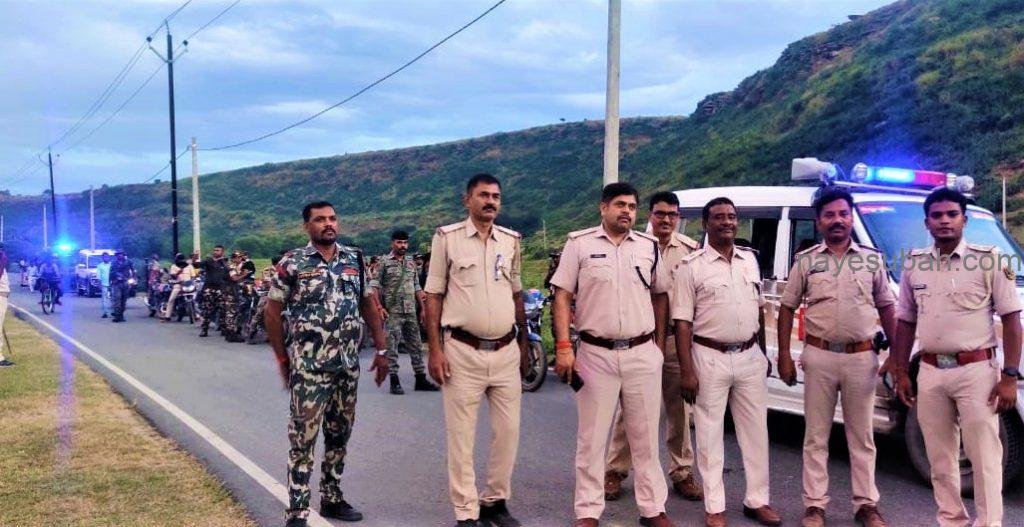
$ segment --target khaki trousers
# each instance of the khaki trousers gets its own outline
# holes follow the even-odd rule
[[[681,371],[675,347],[674,337],[668,336],[662,373],[662,398],[666,420],[666,444],[669,457],[669,477],[674,482],[682,481],[693,474],[694,454],[690,430],[691,406],[681,398]],[[611,441],[608,450],[606,471],[615,472],[625,477],[631,469],[630,448],[626,435],[623,414],[619,411],[614,422]]]
[[[451,375],[442,387],[442,391],[447,439],[448,473],[450,496],[457,520],[478,519],[480,501],[488,503],[511,498],[511,479],[518,447],[520,421],[521,381],[519,370],[520,356],[518,345],[514,342],[496,351],[481,351],[446,336],[444,343],[444,353],[451,370]],[[478,497],[473,458],[477,418],[481,400],[485,395],[488,401],[492,435],[485,490]]]
[[[724,455],[724,416],[727,404],[731,410],[738,442],[741,450],[746,484],[745,506],[758,508],[769,504],[769,460],[766,399],[767,395],[766,375],[768,362],[758,345],[741,352],[728,354],[693,343],[693,359],[699,382],[698,394],[693,408],[696,444],[696,461],[704,483],[706,513],[719,513],[725,510],[725,491],[723,477]]]
[[[876,451],[873,430],[873,416],[878,366],[877,355],[871,350],[850,354],[833,352],[805,344],[801,358],[804,372],[805,416],[806,427],[803,448],[803,502],[805,507],[818,507],[824,509],[829,502],[827,465],[829,452],[829,439],[833,424],[837,399],[841,401],[846,438],[849,450],[853,508],[855,512],[862,506],[878,504],[879,494],[875,482]]]
[[[575,499],[574,510],[576,518],[600,518],[604,508],[604,483],[605,461],[610,432],[617,405],[621,403],[625,431],[631,450],[632,463],[635,468],[635,498],[641,516],[654,517],[665,511],[667,489],[658,458],[658,428],[661,409],[661,397],[660,388],[664,354],[650,341],[639,346],[623,350],[610,350],[581,342],[576,362],[576,370],[585,384],[576,395],[578,414],[578,432],[575,462]]]
[[[995,361],[984,361],[949,369],[940,369],[922,362],[918,378],[917,413],[931,469],[931,479],[938,510],[936,517],[940,527],[961,527],[971,525],[978,527],[1001,527],[1003,514],[1002,493],[1002,465],[1003,449],[999,434],[999,417],[986,400],[999,379],[999,369]],[[959,451],[961,435],[965,451],[973,467],[974,494],[977,518],[972,525],[961,497]]]
[[[4,321],[8,307],[9,299],[9,292],[3,291],[5,292],[0,292],[0,331],[2,331]],[[5,344],[5,340],[1,334],[0,337],[0,360],[5,360],[5,357],[3,353],[3,349]]]

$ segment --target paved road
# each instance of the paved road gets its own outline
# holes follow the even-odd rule
[[[130,300],[126,324],[113,324],[99,317],[99,300],[68,296],[56,314],[42,316],[34,297],[19,289],[12,294],[13,304],[26,308],[134,377],[191,416],[280,483],[285,482],[287,396],[278,378],[269,345],[228,344],[219,338],[197,338],[198,328],[187,324],[162,324],[146,317],[141,298]],[[403,396],[392,396],[365,377],[360,386],[356,421],[343,483],[347,499],[366,513],[365,526],[431,526],[454,524],[447,498],[441,395],[410,392]],[[547,382],[539,392],[524,395],[520,447],[510,508],[527,526],[566,526],[571,520],[575,410],[570,390],[559,382]],[[77,353],[83,361],[101,373],[156,426],[207,465],[242,502],[261,526],[282,525],[282,506],[272,494],[179,419],[93,359],[65,342],[63,348]],[[916,477],[898,440],[879,438],[878,483],[883,499],[882,506],[893,527],[933,525],[934,504],[929,489]],[[772,502],[790,525],[797,525],[801,514],[800,483],[802,419],[774,414],[770,419],[772,482]],[[829,526],[852,526],[848,466],[841,433],[833,433],[831,470],[833,495]],[[726,464],[729,512],[732,525],[752,525],[739,514],[744,476],[734,436],[728,433]],[[630,478],[624,499],[608,505],[601,525],[636,525],[637,512],[632,498]],[[680,526],[703,526],[701,505],[669,496],[668,511]],[[1019,483],[1006,492],[1006,525],[1024,525],[1024,485]],[[485,404],[477,434],[477,460],[486,459],[487,416]],[[402,383],[411,389],[412,376],[406,356],[402,356]],[[364,371],[370,355],[363,353]]]

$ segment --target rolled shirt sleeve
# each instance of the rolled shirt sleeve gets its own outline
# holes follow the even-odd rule
[[[878,253],[869,254],[869,266],[873,257],[879,261],[879,266],[873,275],[872,287],[873,291],[874,303],[876,310],[896,304],[896,299],[890,287],[888,272],[885,266],[884,257]]]
[[[551,284],[559,288],[574,294],[577,292],[579,269],[579,244],[577,240],[568,239],[564,247],[560,258],[558,267],[551,279]]]
[[[1004,261],[1013,261],[1017,259],[1004,257],[1002,253],[995,252],[996,262],[1004,264],[1000,268],[992,271],[992,301],[995,312],[1000,316],[1018,312],[1022,310],[1021,302],[1016,289],[1016,272],[1008,263],[1003,263]]]
[[[910,323],[916,323],[917,319],[917,304],[914,296],[912,284],[912,278],[913,270],[905,268],[901,276],[897,309],[897,319]]]
[[[672,300],[670,308],[671,316],[672,320],[680,320],[693,323],[695,313],[695,293],[693,275],[693,265],[686,263],[680,263],[672,270]]]
[[[447,289],[448,272],[449,261],[447,253],[447,243],[445,235],[439,232],[434,235],[431,246],[431,256],[426,284],[424,289],[426,293],[444,295]]]
[[[511,263],[510,272],[510,276],[511,286],[513,293],[517,293],[521,292],[523,288],[521,278],[521,240],[517,237],[514,241],[514,252]]]
[[[270,288],[268,294],[268,298],[281,303],[286,304],[291,294],[293,286],[295,282],[295,264],[291,257],[286,256],[279,261],[274,275],[270,282]]]
[[[805,270],[806,266],[805,259],[798,256],[788,275],[786,284],[780,300],[781,305],[794,311],[798,309],[802,303],[805,292]]]

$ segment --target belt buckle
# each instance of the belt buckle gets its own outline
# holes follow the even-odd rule
[[[956,354],[936,354],[936,364],[938,368],[943,369],[948,369],[958,367],[959,365]]]
[[[613,339],[612,342],[613,343],[612,348],[614,350],[625,350],[630,348],[630,339]]]
[[[744,343],[735,343],[733,344],[728,344],[723,351],[726,353],[730,354],[742,352]]]
[[[828,351],[835,353],[845,353],[847,345],[839,343],[832,342],[828,342]]]
[[[487,351],[492,352],[498,349],[498,342],[494,340],[480,340],[479,342],[478,349],[482,351]]]

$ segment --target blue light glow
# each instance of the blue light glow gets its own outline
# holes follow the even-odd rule
[[[59,241],[55,246],[57,252],[63,255],[67,255],[71,253],[74,249],[74,245],[67,241]]]
[[[913,170],[884,167],[869,167],[867,182],[877,182],[892,183],[909,184],[915,182],[915,173]]]

